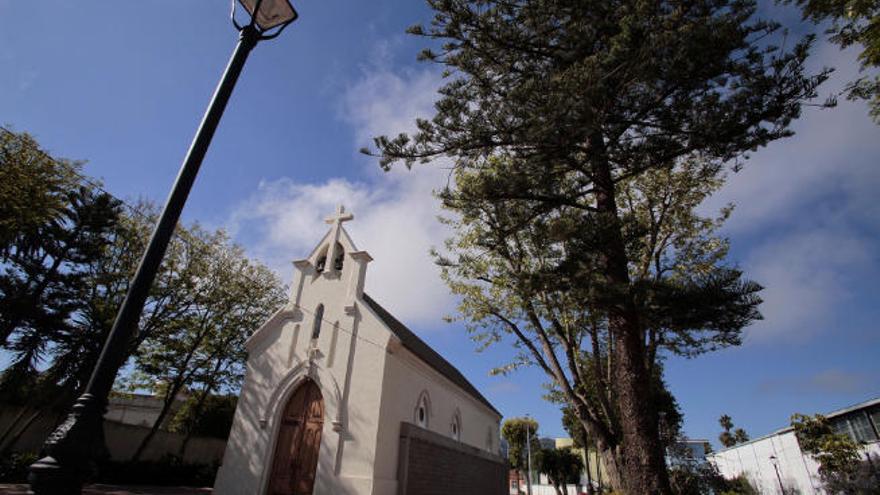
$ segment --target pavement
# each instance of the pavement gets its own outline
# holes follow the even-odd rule
[[[208,495],[212,493],[212,488],[172,487],[148,486],[125,486],[96,484],[84,487],[82,491],[82,495]],[[5,495],[26,495],[30,492],[27,484],[0,484],[0,494]]]

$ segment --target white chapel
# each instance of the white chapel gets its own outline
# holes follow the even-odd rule
[[[331,228],[308,257],[295,262],[289,301],[254,332],[246,343],[248,354],[247,369],[226,450],[215,484],[216,495],[396,494],[469,493],[502,493],[506,486],[506,462],[498,456],[501,413],[454,367],[363,291],[367,268],[372,259],[366,251],[359,251],[341,223],[354,218],[341,207],[327,221]]]

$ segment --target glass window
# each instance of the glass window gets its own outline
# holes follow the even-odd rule
[[[847,419],[850,424],[853,434],[855,440],[859,442],[870,442],[877,439],[875,435],[865,411],[858,411],[847,416]]]
[[[460,428],[461,430],[460,419],[457,413],[453,418],[451,426],[451,434],[452,438],[456,440],[460,440]]]
[[[873,423],[875,433],[880,433],[880,406],[876,406],[868,413]]]
[[[313,329],[311,338],[314,340],[318,338],[320,334],[321,326],[323,319],[324,308],[323,304],[319,304],[315,312],[313,325]]]

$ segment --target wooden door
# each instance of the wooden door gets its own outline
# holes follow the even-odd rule
[[[323,424],[323,400],[318,386],[312,380],[307,380],[296,390],[289,400],[282,415],[269,486],[269,495],[311,495],[313,491]]]

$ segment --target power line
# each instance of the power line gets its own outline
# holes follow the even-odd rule
[[[335,322],[328,320],[322,316],[321,321],[325,322],[332,326],[341,330],[356,338],[364,341],[384,350],[386,346],[375,342],[371,340],[354,333],[354,331],[346,328],[337,322]],[[314,318],[316,315],[314,312],[307,309],[301,305],[297,304],[293,304],[293,306],[309,314]]]

